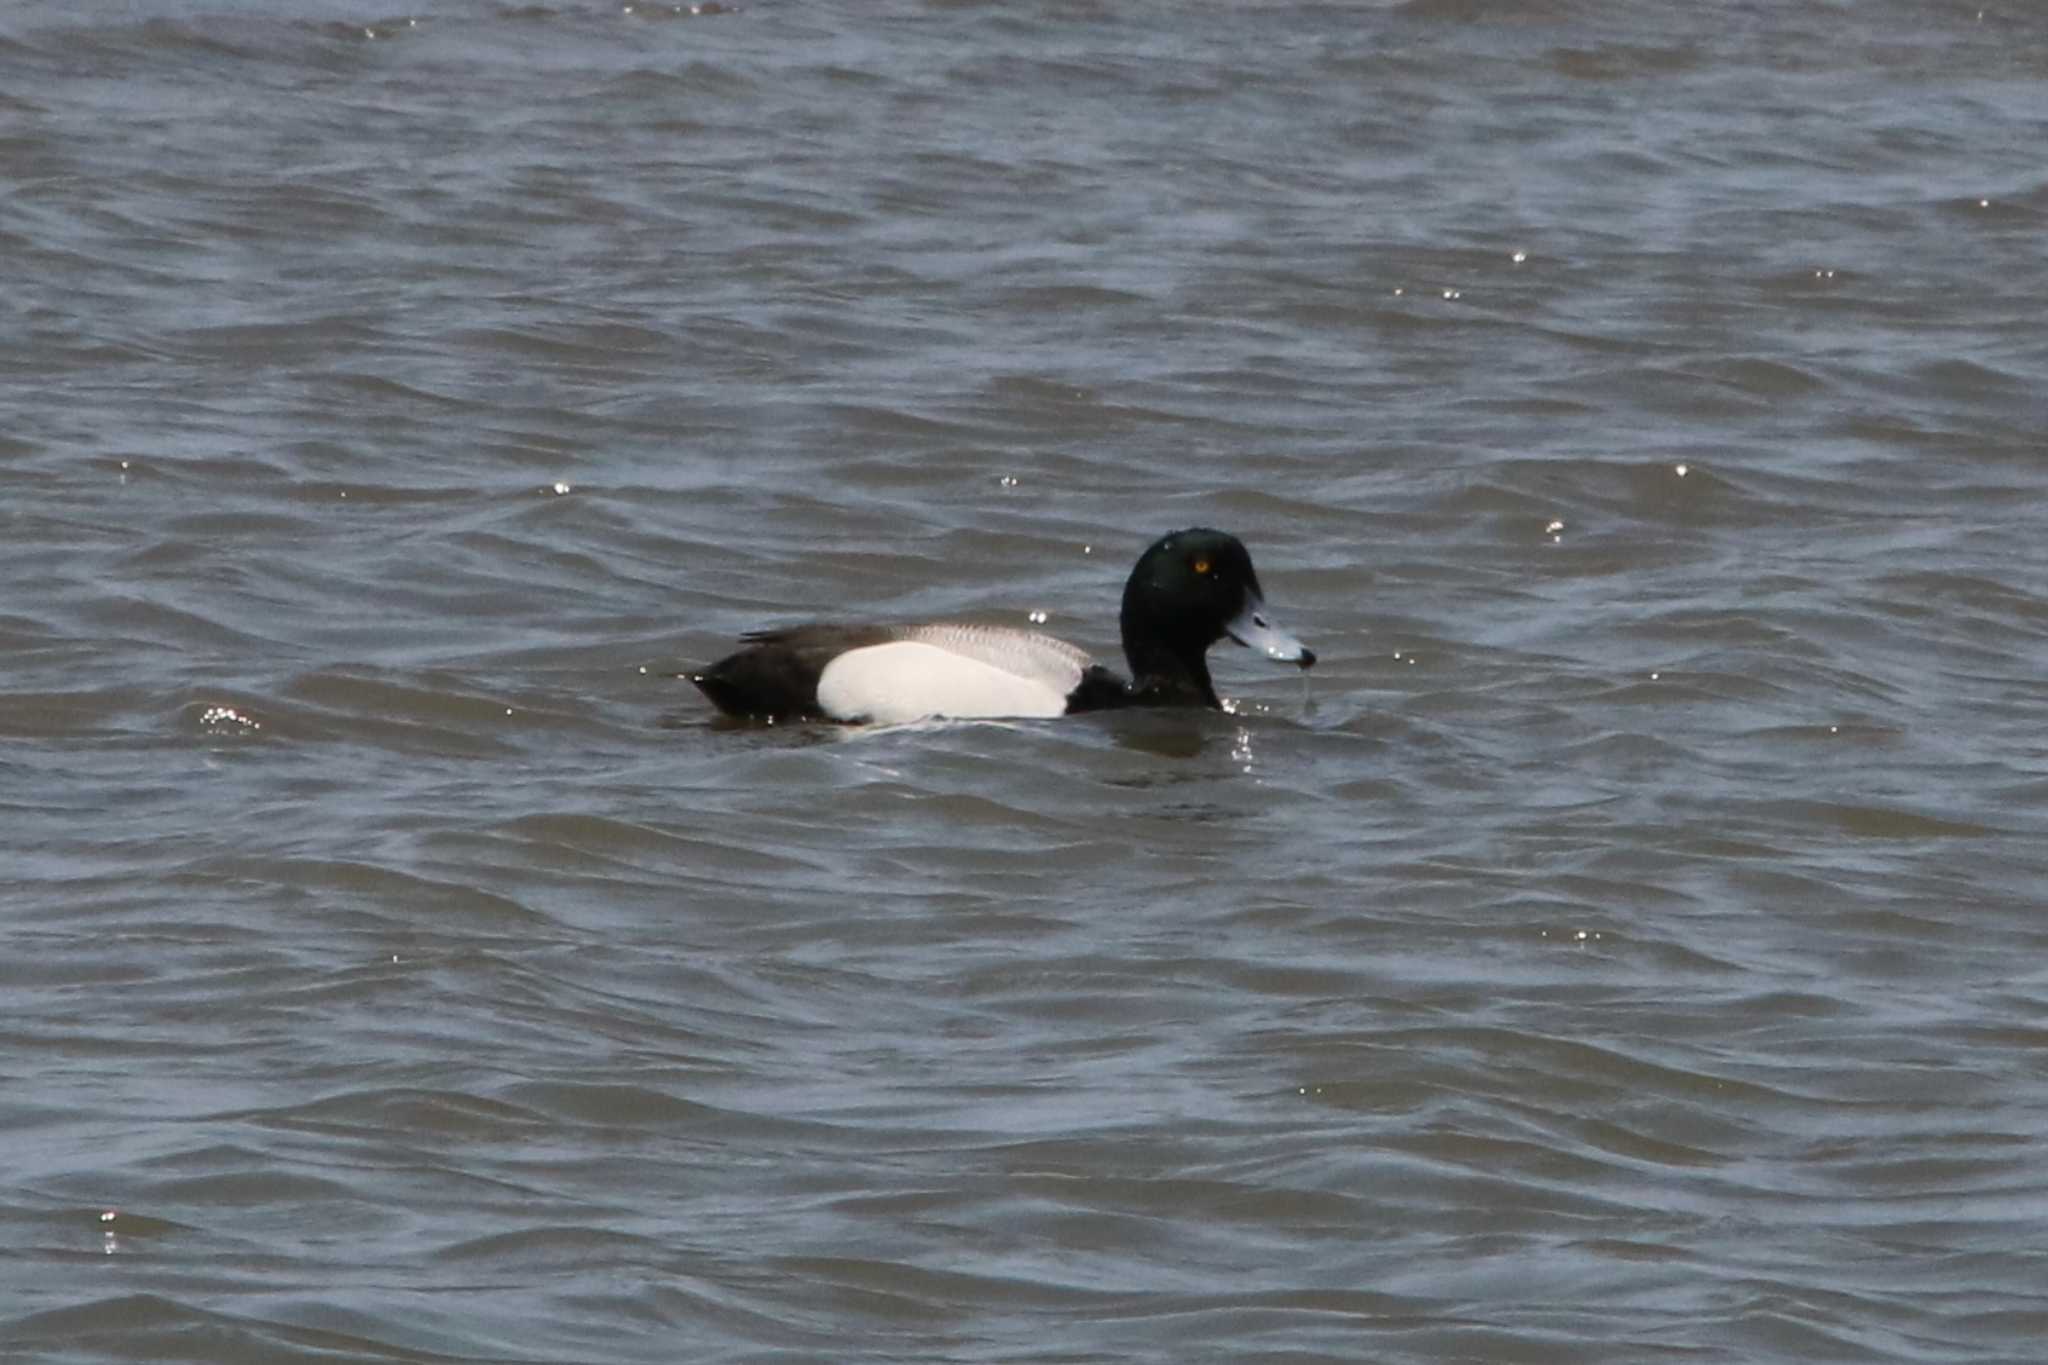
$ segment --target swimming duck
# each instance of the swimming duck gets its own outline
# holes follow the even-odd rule
[[[1163,535],[1142,553],[1125,586],[1120,616],[1123,649],[1133,677],[1127,683],[1079,648],[1043,633],[1015,628],[947,623],[910,625],[812,624],[743,634],[747,646],[689,678],[723,713],[768,721],[818,720],[848,723],[897,723],[926,718],[1003,718],[1050,717],[1111,708],[1163,706],[1221,708],[1205,662],[1208,647],[1226,636],[1274,661],[1310,668],[1317,656],[1270,617],[1249,554],[1238,538],[1212,528],[1192,528]]]

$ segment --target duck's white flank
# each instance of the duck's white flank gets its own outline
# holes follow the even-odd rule
[[[1032,632],[968,626],[930,626],[907,632],[912,638],[858,648],[836,657],[822,672],[816,689],[820,708],[835,719],[890,724],[930,717],[962,718],[1053,717],[1064,714],[1067,696],[1078,684],[1088,661],[1086,654],[1064,642]]]

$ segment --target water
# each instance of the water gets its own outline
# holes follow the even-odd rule
[[[1505,3],[741,6],[735,13],[454,3],[413,19],[292,3],[11,8],[0,22],[0,829],[1,1355],[36,1361],[2035,1361],[2048,1328],[2048,930],[2043,927],[2048,631],[2044,13],[2030,6]],[[724,728],[677,674],[751,629],[824,615],[1031,621],[1113,658],[1116,595],[1142,544],[1185,524],[1223,525],[1250,543],[1274,610],[1322,656],[1310,684],[1226,646],[1214,663],[1239,712],[837,732]]]

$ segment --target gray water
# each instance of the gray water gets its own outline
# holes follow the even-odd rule
[[[0,1352],[33,1361],[2040,1361],[2048,1334],[2048,440],[2048,7],[1938,3],[820,4],[765,0],[706,15],[653,6],[447,4],[415,19],[306,3],[69,7],[33,0],[0,14]],[[1225,645],[1214,668],[1236,711],[848,731],[721,726],[679,674],[753,628],[821,618],[1032,620],[1114,661],[1121,579],[1147,540],[1198,523],[1245,538],[1276,612],[1322,655],[1309,682]]]

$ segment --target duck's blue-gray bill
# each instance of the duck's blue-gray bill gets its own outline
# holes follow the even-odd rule
[[[1294,636],[1276,624],[1260,598],[1252,594],[1240,614],[1224,627],[1228,636],[1239,644],[1253,649],[1272,661],[1295,664],[1305,669],[1314,664],[1316,656]]]

